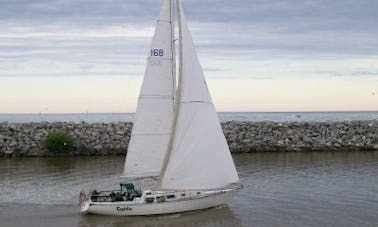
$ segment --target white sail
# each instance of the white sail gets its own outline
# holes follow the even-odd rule
[[[126,178],[139,178],[141,183],[153,183],[152,188],[143,191],[131,190],[132,184],[121,185],[121,192],[124,185],[128,190],[121,196],[113,197],[113,193],[102,191],[98,193],[80,193],[80,206],[82,212],[117,216],[163,214],[188,211],[208,208],[227,203],[237,192],[241,188],[241,184],[235,185],[230,184],[239,183],[239,179],[204,78],[202,69],[199,63],[190,34],[187,28],[180,0],[176,0],[178,5],[180,52],[179,60],[180,64],[178,86],[176,91],[175,80],[175,59],[173,35],[172,10],[174,0],[164,0],[154,37],[140,94],[134,126],[125,165],[124,174]],[[159,175],[159,179],[156,190],[156,182],[150,182]]]
[[[223,133],[204,78],[203,72],[198,59],[189,30],[188,30],[180,1],[177,0],[178,8],[180,36],[180,63],[178,95],[177,96],[178,102],[177,113],[171,141],[171,148],[168,152],[163,165],[161,177],[159,181],[159,188],[165,190],[204,190],[220,188],[224,187],[230,184],[240,182],[225,138]]]
[[[153,176],[158,176],[160,172],[163,159],[165,155],[171,131],[173,116],[175,85],[175,75],[172,42],[173,30],[172,0],[163,0],[163,2],[156,28],[147,60],[147,64],[138,102],[135,120],[128,148],[123,177],[130,178],[137,178]]]

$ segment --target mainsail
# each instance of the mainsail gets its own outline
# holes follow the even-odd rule
[[[150,50],[146,68],[137,107],[136,116],[128,149],[123,176],[127,178],[140,178],[145,177],[158,176],[160,172],[162,163],[166,152],[172,126],[174,107],[175,79],[174,47],[173,38],[173,21],[172,0],[164,0],[162,6]]]
[[[170,145],[164,161],[158,187],[163,190],[204,190],[221,188],[231,184],[240,182],[231,155],[212,101],[207,86],[193,43],[190,32],[187,27],[181,3],[181,1],[177,0],[179,27],[180,56],[179,59],[179,79],[177,99],[177,112],[175,114],[173,129],[173,134],[170,140]]]

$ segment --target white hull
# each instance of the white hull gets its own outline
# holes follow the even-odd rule
[[[85,201],[81,207],[81,211],[85,213],[89,213],[105,215],[121,216],[142,215],[147,215],[164,214],[182,212],[195,210],[204,209],[224,204],[234,197],[238,190],[236,189],[230,189],[228,190],[221,190],[223,191],[192,198],[161,202],[146,203],[127,202],[97,202]]]

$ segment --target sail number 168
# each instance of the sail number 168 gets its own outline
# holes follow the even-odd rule
[[[150,51],[151,56],[155,56],[156,57],[160,56],[160,57],[164,56],[164,50],[162,49],[151,49],[151,53]]]

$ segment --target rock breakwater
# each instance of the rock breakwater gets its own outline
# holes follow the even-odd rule
[[[229,145],[232,152],[255,152],[278,151],[357,151],[374,150],[378,151],[378,120],[370,121],[321,122],[249,122],[231,121],[222,123],[222,127]],[[64,130],[73,135],[75,140],[74,150],[69,155],[96,155],[125,154],[131,133],[132,123],[128,122],[106,123],[87,123],[61,122],[21,123],[12,123],[2,122],[0,125],[0,156],[46,156],[53,155],[42,147],[42,141],[46,138],[48,134],[55,131]]]
[[[226,122],[222,124],[223,129],[231,151],[236,152],[273,151],[353,151],[378,150],[378,120],[371,121],[355,121],[333,122],[233,122]]]

